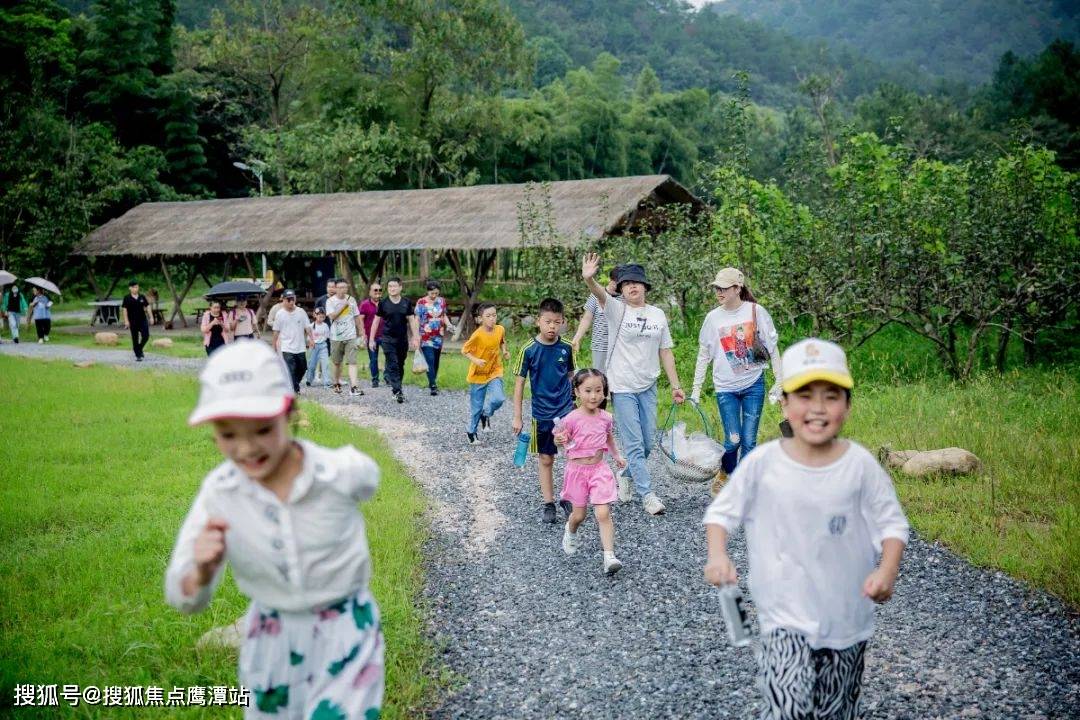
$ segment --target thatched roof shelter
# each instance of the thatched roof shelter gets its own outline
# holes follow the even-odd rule
[[[382,191],[175,202],[144,203],[91,232],[76,246],[75,255],[160,255],[187,256],[234,251],[259,252],[404,250],[408,249],[473,250],[519,247],[520,243],[519,206],[530,201],[541,207],[550,199],[551,216],[558,234],[571,241],[582,237],[598,237],[622,231],[634,222],[639,211],[651,204],[688,203],[700,206],[700,201],[668,175],[657,175],[553,182],[545,186],[519,184],[489,185],[418,190]]]
[[[257,253],[316,252],[336,254],[343,277],[357,271],[364,280],[380,276],[390,250],[441,250],[450,264],[469,311],[494,264],[498,250],[521,247],[521,215],[535,211],[552,225],[551,243],[574,243],[582,239],[625,233],[647,217],[652,207],[685,203],[700,209],[704,203],[668,175],[656,175],[552,182],[547,184],[508,184],[428,189],[145,203],[95,229],[77,244],[72,254],[87,256],[158,256],[166,283],[175,300],[170,320],[178,315],[186,326],[180,307],[207,255]],[[192,258],[187,284],[177,289],[164,258]],[[372,273],[360,265],[359,255],[370,250],[378,257]],[[473,250],[476,256],[469,273],[460,253]]]

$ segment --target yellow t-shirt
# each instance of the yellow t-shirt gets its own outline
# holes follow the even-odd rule
[[[463,346],[462,350],[463,354],[470,354],[485,361],[484,366],[478,366],[470,361],[470,365],[467,376],[467,382],[473,384],[484,384],[503,375],[502,360],[500,350],[505,334],[505,327],[497,325],[490,332],[481,327],[474,332]]]

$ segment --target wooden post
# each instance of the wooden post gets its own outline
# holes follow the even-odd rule
[[[246,266],[248,273],[249,277],[256,279],[263,279],[255,275],[253,267],[247,253],[242,253],[242,257]]]
[[[344,251],[339,251],[335,253],[336,257],[337,273],[339,277],[345,278],[349,288],[349,292],[353,297],[357,297],[355,281],[350,264],[348,253]]]
[[[464,310],[453,339],[457,340],[464,334],[471,334],[476,327],[473,308],[479,295],[483,288],[497,256],[494,249],[478,251],[476,259],[472,267],[471,279],[461,260],[460,252],[456,250],[450,250],[446,252],[446,257],[454,272],[456,281],[464,299]]]
[[[425,280],[430,277],[431,253],[430,249],[424,249],[420,251],[419,268],[420,277]]]
[[[174,303],[172,311],[165,324],[167,325],[173,321],[174,317],[179,315],[182,326],[186,328],[187,324],[182,308],[182,303],[193,284],[195,279],[200,273],[199,262],[196,260],[189,275],[188,280],[182,291],[178,294],[176,290],[167,266],[164,256],[160,256],[160,264],[168,287],[174,299]]]

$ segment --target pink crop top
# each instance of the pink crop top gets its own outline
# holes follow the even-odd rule
[[[608,436],[613,427],[613,416],[608,412],[601,410],[595,415],[589,415],[577,408],[564,418],[564,422],[568,437],[567,444],[567,455],[570,459],[593,457],[597,451],[608,449]]]

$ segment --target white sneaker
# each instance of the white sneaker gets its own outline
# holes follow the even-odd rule
[[[572,533],[569,528],[569,524],[568,522],[564,528],[564,533],[562,541],[562,547],[565,553],[569,555],[576,554],[578,547],[578,539],[575,533]]]
[[[38,340],[38,344],[44,344],[44,340],[39,338]]]
[[[633,498],[633,492],[631,484],[631,479],[626,473],[626,469],[619,471],[617,476],[618,498],[620,502],[630,502]]]
[[[619,559],[615,555],[613,551],[609,552],[605,551],[604,554],[603,567],[605,575],[611,575],[622,569],[623,565]]]
[[[651,515],[659,515],[664,513],[666,508],[660,500],[654,493],[650,492],[643,497],[643,507],[646,512]]]

